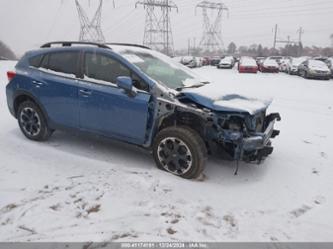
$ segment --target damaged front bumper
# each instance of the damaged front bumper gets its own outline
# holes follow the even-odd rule
[[[275,113],[268,115],[265,119],[265,128],[264,132],[257,132],[251,135],[251,137],[245,138],[243,140],[241,146],[242,151],[240,153],[240,157],[239,159],[247,161],[257,161],[259,162],[273,152],[273,147],[272,147],[269,139],[274,138],[280,134],[280,131],[274,129],[275,122],[281,120],[279,113]]]
[[[259,163],[266,157],[273,152],[273,148],[271,145],[270,139],[274,138],[280,134],[280,131],[274,129],[275,122],[281,120],[279,113],[274,113],[265,117],[264,123],[263,132],[254,132],[245,137],[242,132],[228,131],[224,131],[223,136],[223,142],[231,142],[234,148],[233,159],[236,160],[242,160],[248,162],[256,161]]]

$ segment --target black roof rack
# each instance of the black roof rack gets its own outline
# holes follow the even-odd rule
[[[148,49],[152,49],[146,46],[137,44],[123,43],[105,43],[108,45],[114,45],[127,46],[138,47]]]
[[[100,48],[104,48],[109,49],[111,48],[106,45],[101,43],[92,42],[74,41],[57,41],[53,42],[50,42],[45,44],[40,47],[43,48],[49,48],[53,45],[59,45],[59,44],[63,46],[64,47],[69,47],[73,45],[91,45],[96,46]]]

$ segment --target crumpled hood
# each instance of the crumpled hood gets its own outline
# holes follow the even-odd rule
[[[273,99],[262,100],[264,99],[259,99],[237,94],[223,94],[219,88],[211,85],[206,85],[199,88],[190,88],[182,90],[182,93],[194,102],[212,110],[217,111],[247,112],[251,115],[255,114],[263,110],[266,110],[271,103]]]

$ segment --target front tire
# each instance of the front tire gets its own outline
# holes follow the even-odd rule
[[[170,127],[162,130],[158,133],[154,140],[153,147],[153,155],[158,168],[186,179],[193,179],[199,177],[204,169],[207,156],[207,149],[204,142],[197,132],[187,127]]]
[[[28,100],[19,105],[17,116],[19,126],[23,134],[29,139],[36,141],[44,141],[48,139],[52,134],[52,130],[48,126],[45,118],[40,108],[33,102]]]

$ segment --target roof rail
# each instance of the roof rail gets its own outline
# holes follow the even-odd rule
[[[53,42],[50,42],[45,44],[40,47],[43,48],[49,48],[53,45],[55,45],[59,44],[63,46],[64,47],[69,47],[73,45],[91,45],[96,46],[100,48],[104,48],[109,49],[111,48],[106,45],[101,43],[92,42],[76,41],[57,41]]]
[[[127,46],[138,47],[147,49],[151,50],[152,49],[146,46],[137,44],[123,43],[104,43],[107,45],[114,45]]]

